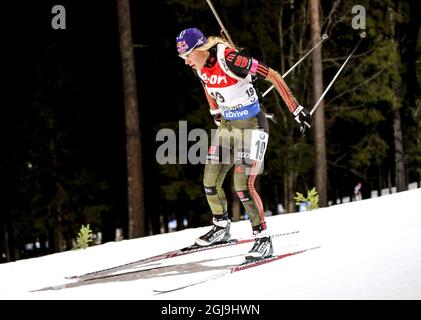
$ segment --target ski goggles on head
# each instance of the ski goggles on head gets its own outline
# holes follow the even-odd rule
[[[192,47],[191,49],[184,53],[183,54],[179,54],[179,57],[185,60],[189,57],[195,48],[196,46]]]
[[[179,57],[185,60],[190,56],[194,49],[195,49],[199,46],[203,45],[203,39],[201,38],[187,51],[183,53],[179,54]]]

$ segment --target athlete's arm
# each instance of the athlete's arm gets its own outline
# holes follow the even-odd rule
[[[253,58],[247,56],[237,51],[229,50],[226,54],[225,59],[226,57],[227,64],[231,71],[237,75],[242,77],[246,77],[248,75],[256,76],[258,79],[262,79],[271,82],[275,87],[287,106],[290,112],[294,112],[298,108],[299,104],[286,84],[281,77],[278,72],[267,66],[263,63]]]

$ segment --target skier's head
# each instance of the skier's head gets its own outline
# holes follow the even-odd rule
[[[189,28],[182,31],[177,35],[176,40],[176,44],[178,53],[180,57],[185,58],[195,49],[199,48],[204,45],[207,41],[206,37],[203,34],[199,29],[195,28]]]

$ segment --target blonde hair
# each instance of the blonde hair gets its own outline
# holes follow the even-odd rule
[[[198,48],[195,49],[198,51],[206,51],[212,47],[218,44],[223,44],[228,47],[234,49],[236,48],[226,40],[221,37],[217,36],[210,36],[207,41],[204,45]]]

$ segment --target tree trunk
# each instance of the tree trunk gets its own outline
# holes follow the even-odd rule
[[[143,169],[142,164],[141,141],[136,82],[135,68],[131,29],[130,8],[129,0],[117,0],[120,41],[120,47],[122,63],[126,130],[127,173],[128,181],[128,237],[133,238],[146,235],[146,228],[144,202]]]
[[[9,243],[8,238],[7,224],[6,226],[5,224],[4,229],[1,230],[4,231],[4,245],[6,257],[6,262],[8,262],[12,261],[11,259]]]
[[[402,138],[401,117],[400,110],[396,110],[394,113],[393,128],[394,136],[395,158],[395,178],[396,190],[397,192],[404,191],[408,190],[408,185],[406,179],[404,154]]]
[[[316,155],[315,172],[315,184],[319,197],[319,207],[323,207],[327,206],[327,170],[326,151],[325,128],[324,103],[322,100],[314,114],[314,142]],[[312,54],[313,91],[313,101],[316,102],[323,92],[322,54],[321,45]],[[312,46],[315,46],[320,40],[320,33],[319,0],[310,0],[311,34],[312,42]]]
[[[8,220],[6,221],[5,232],[6,252],[6,258],[7,262],[9,262],[19,260],[20,256],[19,255],[19,250],[16,246],[13,224],[12,220],[10,216],[8,216]]]
[[[56,250],[56,252],[60,252],[64,251],[65,247],[62,229],[62,222],[61,211],[59,210],[55,210],[57,215],[57,224],[54,229],[55,234],[54,235],[54,239]]]
[[[421,96],[421,83],[417,77],[417,69],[416,65],[420,63],[417,47],[419,43],[418,39],[420,39],[421,23],[419,23],[419,18],[421,10],[421,1],[409,1],[409,8],[410,18],[408,24],[407,35],[408,37],[406,41],[403,45],[406,49],[406,54],[402,56],[402,62],[406,62],[406,69],[405,84],[407,88],[406,97],[404,100],[404,107],[407,110],[411,108],[415,109],[415,119],[419,119],[419,114],[420,108],[417,104]],[[415,165],[411,172],[412,179],[417,180],[417,188],[421,188],[420,162],[418,161],[418,165]],[[421,144],[421,135],[419,129],[415,138],[419,147]],[[409,182],[409,171],[407,165],[407,176],[406,181]]]
[[[284,195],[285,209],[287,213],[291,213],[296,212],[296,207],[294,199],[294,174],[291,172],[287,171],[284,175]]]
[[[403,140],[401,122],[401,115],[400,110],[402,106],[402,102],[400,97],[403,97],[402,90],[403,83],[397,81],[393,83],[394,96],[393,108],[394,112],[393,117],[393,125],[394,149],[395,160],[394,164],[395,168],[395,179],[396,191],[398,192],[407,190],[407,186],[405,170],[405,165],[403,144]],[[395,38],[395,23],[396,25],[395,17],[395,13],[393,9],[389,9],[389,14],[391,33],[391,41],[395,52],[399,52],[398,43]],[[396,67],[400,69],[401,65],[399,65]]]

